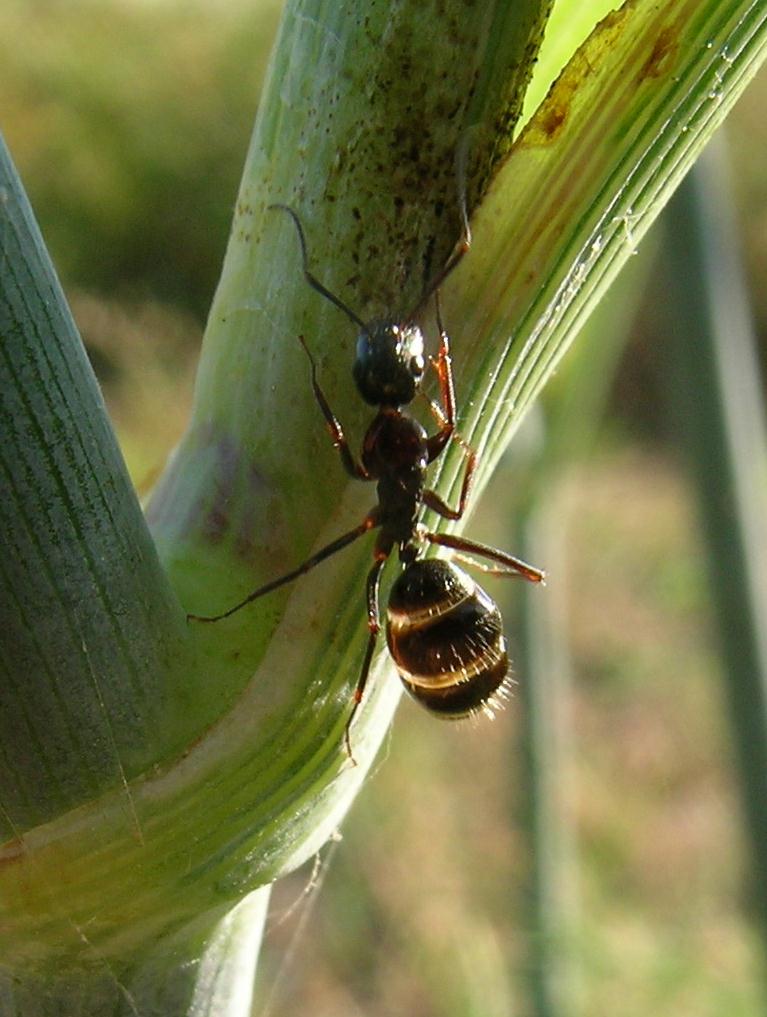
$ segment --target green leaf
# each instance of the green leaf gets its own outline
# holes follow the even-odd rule
[[[136,826],[126,782],[167,753],[179,751],[191,735],[182,706],[187,694],[184,617],[160,565],[110,426],[98,388],[6,150],[0,140],[0,411],[4,434],[0,447],[0,632],[2,636],[0,735],[4,760],[0,773],[0,826],[7,837],[19,838],[23,832],[119,786],[129,825]]]

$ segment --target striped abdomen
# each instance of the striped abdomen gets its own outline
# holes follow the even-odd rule
[[[408,564],[392,587],[387,610],[387,638],[389,649],[405,687],[416,700],[435,714],[447,718],[460,718],[481,710],[490,711],[504,691],[509,668],[500,612],[493,600],[463,571],[447,560],[425,559]]]

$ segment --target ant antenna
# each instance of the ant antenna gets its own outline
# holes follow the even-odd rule
[[[426,288],[420,302],[412,316],[415,319],[433,294],[437,293],[438,289],[457,266],[471,247],[472,235],[468,215],[466,193],[468,146],[469,131],[467,131],[462,139],[456,152],[455,163],[458,193],[458,200],[462,229],[462,233],[443,267],[431,281]]]
[[[456,174],[458,190],[458,200],[463,230],[463,234],[456,246],[461,252],[461,256],[469,250],[472,242],[472,235],[468,217],[467,202],[467,172],[469,131],[467,130],[459,144],[456,154]]]
[[[303,229],[297,213],[289,206],[279,203],[274,203],[267,206],[267,210],[283,210],[291,217],[296,227],[302,254],[303,268],[303,273],[308,284],[347,315],[365,333],[368,329],[367,324],[343,302],[326,288],[319,281],[310,271],[308,267],[308,259],[306,243]]]

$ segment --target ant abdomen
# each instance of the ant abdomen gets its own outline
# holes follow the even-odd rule
[[[448,561],[440,559],[418,559],[407,564],[393,585],[387,609],[387,638],[389,649],[406,689],[418,702],[435,715],[448,719],[458,719],[480,711],[490,712],[504,693],[509,671],[501,614],[493,599],[466,573]]]

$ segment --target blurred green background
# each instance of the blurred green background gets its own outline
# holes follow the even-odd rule
[[[557,718],[555,793],[562,800],[555,846],[554,912],[562,917],[552,939],[561,989],[557,1013],[753,1017],[767,1012],[762,943],[746,878],[747,850],[723,691],[724,682],[695,499],[680,463],[664,363],[663,307],[674,303],[674,278],[657,267],[662,232],[657,229],[578,345],[542,412],[528,422],[474,517],[472,535],[534,558],[550,572],[546,596],[556,607],[557,678],[549,703]],[[136,485],[146,491],[184,427],[189,407],[197,349],[223,254],[237,186],[280,5],[276,1],[193,3],[116,0],[6,0],[0,11],[0,122],[104,389]],[[541,932],[531,909],[532,862],[523,691],[494,723],[443,726],[404,701],[384,756],[338,840],[315,863],[278,886],[259,979],[258,1014],[353,1017],[533,1014]],[[763,72],[736,109],[727,128],[732,187],[762,362],[767,331],[767,77]],[[610,341],[616,370],[567,460],[543,469],[547,431],[566,394],[569,372],[584,371]],[[509,589],[490,581],[510,623],[524,611]],[[516,644],[511,624],[512,656],[527,661],[530,650]]]

